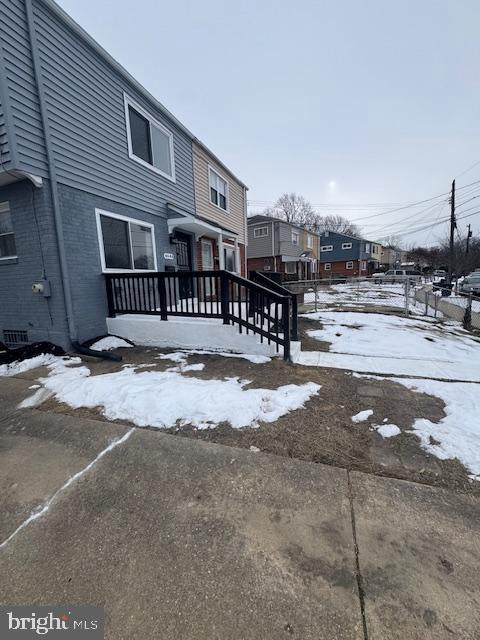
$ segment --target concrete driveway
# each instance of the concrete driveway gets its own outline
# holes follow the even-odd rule
[[[432,487],[218,445],[102,421],[35,410],[16,410],[17,403],[29,393],[27,379],[11,378],[0,381],[0,512],[0,601],[9,605],[25,604],[105,606],[107,639],[218,640],[302,638],[306,639],[477,639],[480,625],[480,510],[477,498]],[[44,506],[42,516],[28,520],[31,513]]]

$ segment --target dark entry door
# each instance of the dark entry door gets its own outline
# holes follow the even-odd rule
[[[188,272],[192,271],[192,263],[191,240],[189,235],[178,232],[177,231],[174,242],[176,247],[177,267],[178,271],[183,272]],[[187,277],[183,278],[180,278],[179,287],[179,294],[180,298],[185,298],[192,297],[193,291],[192,293],[191,279]]]

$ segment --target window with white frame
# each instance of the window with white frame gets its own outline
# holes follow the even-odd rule
[[[157,121],[142,108],[125,95],[125,104],[129,157],[156,172],[174,181],[175,177],[174,158],[173,135],[167,128]]]
[[[370,251],[370,243],[366,243],[365,248],[365,250],[368,254]]]
[[[331,269],[331,263],[325,263],[324,266],[324,270],[326,271],[330,271]]]
[[[299,232],[292,230],[291,239],[293,245],[299,245],[300,240],[300,236]]]
[[[324,245],[320,247],[321,252],[328,252],[333,251],[333,245]]]
[[[9,204],[8,202],[0,203],[0,260],[17,257],[14,231],[12,224]]]
[[[353,262],[351,261],[347,262],[346,263],[346,269],[353,269]]]
[[[350,242],[346,242],[348,243],[342,243],[342,250],[345,250],[353,248],[352,247],[352,243]]]
[[[122,271],[126,270],[139,271],[155,271],[157,267],[153,225],[134,219],[102,211],[96,209],[99,243],[103,271]]]
[[[297,263],[295,262],[286,262],[285,265],[285,273],[288,274],[296,274],[297,272]]]
[[[228,182],[223,178],[213,169],[209,166],[209,179],[210,199],[211,203],[226,211],[228,210]]]
[[[307,237],[307,247],[308,249],[312,249],[313,247],[313,236],[309,235]]]
[[[268,227],[266,226],[264,227],[258,227],[254,228],[254,236],[255,238],[268,236]]]
[[[362,261],[361,263],[361,267],[362,271],[365,271],[367,269],[367,265],[366,261]]]

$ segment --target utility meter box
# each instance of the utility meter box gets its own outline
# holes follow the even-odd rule
[[[46,298],[51,296],[51,292],[50,281],[46,279],[41,280],[32,284],[32,292],[42,296]]]

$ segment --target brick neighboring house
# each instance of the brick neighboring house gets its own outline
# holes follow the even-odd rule
[[[106,333],[108,308],[104,275],[125,272],[140,274],[211,267],[245,273],[246,211],[246,186],[207,148],[52,0],[0,0],[0,300],[0,340],[11,346],[45,340],[67,348]]]
[[[318,273],[320,250],[320,236],[295,225],[276,218],[262,215],[255,215],[247,219],[248,235],[248,242],[247,255],[248,271],[264,271],[281,273],[284,279],[313,279],[318,277]]]
[[[335,275],[350,276],[369,275],[378,269],[381,253],[381,245],[367,240],[331,231],[325,231],[320,238],[320,277],[326,277]]]

